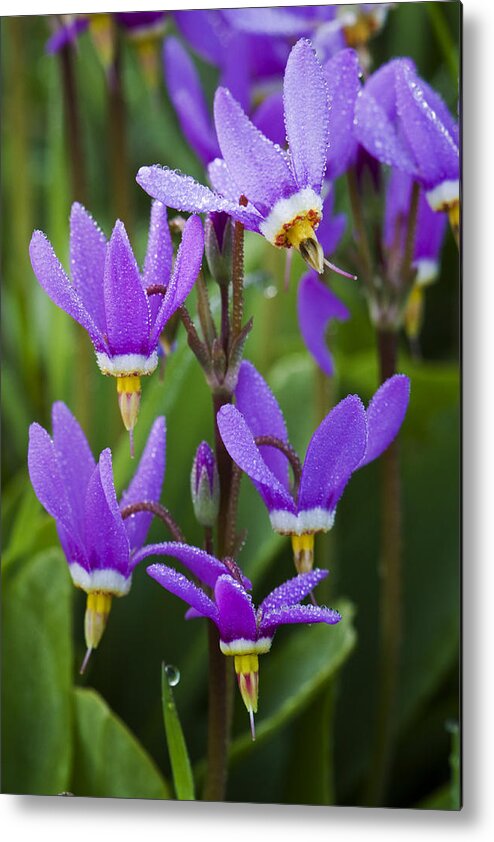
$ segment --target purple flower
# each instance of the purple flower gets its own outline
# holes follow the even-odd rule
[[[297,571],[311,569],[313,562],[314,533],[332,528],[338,502],[352,473],[375,459],[385,450],[398,433],[407,409],[410,388],[409,379],[404,375],[396,375],[388,379],[376,392],[366,410],[358,396],[351,394],[334,407],[318,427],[309,442],[297,489],[290,486],[287,460],[284,454],[271,445],[256,446],[255,437],[272,436],[288,446],[288,437],[282,412],[272,392],[252,364],[245,361],[241,365],[236,393],[236,405],[223,406],[217,414],[218,428],[226,448],[233,460],[252,480],[268,510],[272,527],[277,533],[291,535]]]
[[[195,454],[191,474],[191,493],[195,515],[198,522],[204,527],[212,527],[216,520],[219,509],[220,496],[219,477],[214,453],[206,441],[202,441]]]
[[[160,545],[160,554],[169,555],[178,559],[205,584],[213,589],[212,598],[185,576],[174,569],[162,564],[154,564],[147,568],[148,574],[167,590],[179,597],[190,606],[187,617],[206,617],[214,622],[219,632],[221,650],[225,655],[233,657],[239,688],[250,718],[253,739],[255,738],[253,714],[257,712],[258,698],[258,655],[269,652],[276,631],[279,625],[301,623],[320,623],[335,624],[342,618],[333,608],[299,604],[327,574],[326,570],[315,570],[301,574],[289,580],[271,592],[256,609],[241,577],[226,572],[223,564],[213,557],[195,548],[173,543]],[[145,555],[151,555],[149,548],[144,548]],[[223,571],[218,576],[218,566],[223,567]],[[203,566],[199,569],[198,558]]]
[[[193,61],[186,50],[176,38],[171,37],[166,40],[163,49],[164,70],[169,95],[175,109],[183,134],[204,165],[208,164],[221,155],[211,114],[208,107],[200,78]],[[253,113],[253,122],[272,142],[283,144],[285,137],[282,97],[275,92],[265,98],[261,104]],[[250,107],[250,96],[248,91],[246,97]]]
[[[192,212],[224,211],[240,221],[249,229],[258,231],[277,247],[297,248],[310,266],[320,273],[323,269],[323,253],[315,233],[322,216],[321,192],[325,167],[329,133],[328,93],[323,69],[316,57],[310,42],[302,39],[293,48],[288,59],[284,79],[284,111],[288,148],[286,152],[266,138],[251,122],[227,88],[219,88],[216,93],[214,106],[215,126],[223,159],[215,159],[209,167],[209,175],[216,192],[175,171],[157,166],[140,168],[136,181],[151,195],[171,207]],[[246,207],[239,203],[242,196],[248,201]]]
[[[64,404],[58,401],[52,408],[53,439],[38,423],[31,424],[29,432],[28,467],[32,485],[41,504],[55,520],[60,541],[66,557],[73,583],[88,594],[85,620],[85,634],[88,651],[83,668],[92,649],[98,646],[105,627],[113,596],[123,596],[129,592],[133,570],[139,559],[136,554],[146,538],[152,515],[147,513],[139,513],[123,520],[120,509],[134,502],[159,500],[165,469],[165,419],[161,416],[155,421],[134,477],[118,504],[114,486],[111,451],[105,448],[96,464],[81,427]]]
[[[95,349],[98,365],[103,373],[116,377],[120,408],[126,429],[132,430],[136,422],[141,388],[140,376],[152,374],[158,363],[157,349],[161,332],[172,315],[181,305],[191,290],[201,266],[204,243],[202,224],[198,217],[192,217],[187,221],[173,271],[172,266],[172,244],[167,222],[166,207],[153,202],[145,264],[140,273],[122,221],[116,221],[109,243],[90,215],[79,203],[72,205],[70,224],[70,252],[71,280],[66,274],[57,258],[49,241],[41,231],[34,231],[30,245],[31,263],[37,279],[49,297],[87,330]]]
[[[426,191],[426,198],[434,211],[448,210],[456,220],[459,212],[459,139],[458,124],[454,121],[441,97],[423,80],[417,75],[413,62],[409,59],[394,59],[382,67],[367,80],[356,106],[356,136],[360,143],[381,162],[395,167],[414,177]]]

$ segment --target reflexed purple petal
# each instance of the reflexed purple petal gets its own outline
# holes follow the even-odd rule
[[[387,379],[374,395],[367,410],[368,440],[364,457],[358,467],[362,467],[377,458],[386,449],[396,436],[403,422],[408,405],[410,393],[410,382],[407,376],[399,374]]]
[[[125,12],[115,13],[116,20],[130,31],[134,30],[145,30],[154,27],[165,19],[166,12],[162,11],[151,11],[147,12]]]
[[[100,331],[92,317],[84,306],[80,297],[74,289],[56,256],[49,241],[41,231],[35,231],[32,236],[29,249],[32,267],[39,282],[47,294],[55,304],[66,312],[87,330],[92,341],[98,351],[108,351],[107,345]]]
[[[86,309],[91,315],[103,335],[106,331],[106,321],[103,286],[106,250],[106,237],[92,217],[82,205],[76,202],[72,205],[70,219],[70,259],[71,275],[74,286]]]
[[[102,569],[109,569],[116,570],[124,576],[128,576],[130,551],[129,543],[123,521],[120,514],[114,488],[112,466],[111,451],[107,449],[101,453],[99,461],[90,479],[86,493],[85,510],[85,541],[91,570]]]
[[[194,64],[188,53],[176,38],[170,37],[164,42],[163,55],[168,92],[178,117],[183,134],[201,160],[205,165],[220,154],[213,123],[212,116],[209,112],[198,73]]]
[[[286,131],[284,117],[283,97],[281,92],[277,92],[267,95],[254,112],[252,118],[254,125],[267,137],[274,143],[282,147],[286,145]]]
[[[192,216],[186,221],[172,276],[168,285],[162,304],[152,331],[149,344],[151,349],[155,346],[166,323],[173,314],[184,302],[191,290],[198,276],[201,266],[204,249],[204,232],[200,217]]]
[[[459,178],[459,151],[457,145],[442,123],[437,114],[427,101],[421,81],[409,66],[404,65],[399,67],[396,76],[396,92],[398,112],[405,135],[417,162],[418,174],[422,183],[428,188],[447,180],[455,180]]]
[[[329,136],[329,112],[328,91],[324,72],[309,41],[301,38],[293,48],[287,62],[284,79],[283,92],[287,138],[294,175],[299,189],[310,185],[316,192],[320,192],[326,164]]]
[[[416,169],[415,161],[407,143],[397,130],[396,89],[396,75],[400,64],[408,64],[407,60],[398,59],[388,63],[371,76],[358,96],[355,108],[355,136],[368,152],[383,163],[394,166],[414,175]]]
[[[314,23],[310,14],[310,8],[306,13],[304,9],[282,7],[278,8],[249,8],[227,9],[222,10],[223,15],[233,27],[241,31],[251,33],[268,34],[272,36],[296,36],[308,33],[312,30]]]
[[[414,259],[415,262],[426,260],[435,262],[438,261],[448,222],[447,214],[433,211],[430,206],[422,190],[419,197],[419,203],[415,238]]]
[[[459,146],[459,124],[454,118],[440,95],[422,79],[420,79],[420,86],[424,94],[424,97],[428,104],[436,113],[444,127],[453,139],[456,145]]]
[[[148,299],[144,291],[136,261],[122,221],[116,221],[107,250],[104,285],[108,341],[112,354],[140,354],[147,355],[149,350],[150,316]]]
[[[241,413],[233,405],[224,405],[217,414],[217,422],[219,430],[226,448],[232,458],[236,463],[253,481],[269,511],[281,509],[295,512],[295,505],[291,496],[267,466],[255,444],[251,431]]]
[[[268,435],[278,438],[287,444],[288,436],[285,420],[274,395],[265,381],[253,365],[248,361],[244,360],[240,367],[237,385],[235,393],[237,407],[244,417],[254,438],[259,436]],[[285,489],[289,490],[289,474],[287,458],[281,451],[269,446],[260,446],[259,450],[265,463]]]
[[[174,17],[181,32],[197,53],[212,64],[220,65],[224,56],[224,51],[229,39],[229,29],[216,10],[174,11]]]
[[[325,64],[325,72],[328,88],[330,112],[329,117],[329,144],[326,177],[333,179],[343,173],[355,155],[356,149],[356,143],[353,124],[357,97],[361,88],[360,79],[361,70],[357,53],[352,49],[345,49],[340,51]]]
[[[322,282],[314,271],[310,271],[302,277],[299,283],[297,303],[299,327],[306,346],[323,372],[328,376],[333,376],[333,361],[327,345],[326,334],[328,323],[331,319],[347,320],[350,314],[346,307],[328,287]]]
[[[157,544],[145,546],[135,554],[133,562],[135,565],[144,558],[155,555],[163,555],[176,558],[202,582],[207,586],[214,587],[218,577],[225,574],[227,570],[224,564],[215,557],[196,547],[176,542],[164,542]]]
[[[350,395],[334,407],[315,432],[309,444],[303,468],[298,500],[298,511],[307,510],[321,507],[329,512],[334,510],[348,480],[363,458],[365,453],[367,437],[367,425],[366,414],[361,400],[355,395]]]
[[[28,467],[31,483],[38,499],[49,514],[56,519],[71,536],[77,537],[79,533],[78,523],[74,515],[73,509],[64,484],[64,479],[55,447],[46,430],[37,423],[32,423],[29,430]]]
[[[209,617],[217,623],[217,610],[215,605],[206,595],[203,591],[190,581],[183,575],[173,569],[161,564],[154,564],[147,568],[146,572],[164,588],[184,601],[198,612],[202,616]]]
[[[208,164],[208,173],[209,179],[215,191],[223,196],[236,206],[239,206],[239,199],[242,194],[232,177],[223,159],[218,158]],[[262,220],[262,217],[252,204],[248,203],[244,210],[251,214],[253,222],[248,224],[244,223],[249,230],[259,231],[259,224]]]
[[[308,605],[295,605],[272,610],[264,615],[261,621],[258,635],[272,637],[277,629],[280,625],[300,623],[309,624],[323,622],[329,624],[336,624],[341,620],[341,616],[336,610],[320,606]]]
[[[215,125],[222,154],[227,166],[239,189],[262,214],[268,215],[274,204],[282,197],[296,192],[297,186],[283,153],[253,125],[240,106],[226,88],[219,88],[216,92],[214,104]]]
[[[146,289],[153,284],[167,286],[171,274],[173,255],[173,245],[168,223],[166,207],[160,202],[154,200],[152,203],[146,255],[142,275],[143,284]]]
[[[63,480],[64,490],[70,500],[74,517],[78,524],[82,535],[84,506],[85,497],[88,484],[96,464],[83,431],[77,421],[63,402],[55,402],[52,409],[53,442]]]
[[[254,609],[251,598],[244,588],[229,575],[224,575],[219,577],[215,585],[214,593],[218,612],[218,625],[221,641],[228,642],[238,639],[244,639],[253,641],[257,640],[257,629]]]
[[[258,221],[258,215],[221,196],[195,181],[192,177],[182,174],[168,168],[156,165],[149,167],[141,167],[136,178],[139,185],[152,197],[177,210],[195,213],[203,213],[213,211],[223,211],[244,223],[247,228],[257,230]]]
[[[246,112],[250,109],[251,91],[251,85],[249,61],[249,46],[248,39],[243,35],[231,29],[227,48],[224,53],[221,65],[221,73],[219,81],[220,86],[226,88]]]
[[[165,469],[166,429],[165,417],[159,417],[155,420],[137,469],[129,486],[122,494],[120,502],[120,509],[133,503],[146,501],[159,502]],[[142,546],[146,537],[152,518],[152,513],[142,512],[127,517],[124,522],[131,549],[136,549]]]
[[[398,247],[403,248],[405,242],[412,190],[413,178],[406,172],[393,168],[391,171],[387,186],[386,193],[383,233],[384,246],[389,249]]]
[[[329,570],[314,569],[312,571],[300,574],[285,582],[270,593],[259,606],[259,611],[261,618],[271,611],[299,603],[305,597],[315,588],[320,581],[327,577]]]

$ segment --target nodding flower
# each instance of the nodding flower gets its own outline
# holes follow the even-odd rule
[[[223,211],[244,224],[247,229],[257,231],[276,247],[297,250],[309,266],[319,274],[323,272],[325,260],[316,232],[322,218],[323,202],[321,195],[329,141],[330,115],[327,84],[324,71],[309,41],[301,38],[292,49],[286,65],[283,88],[284,116],[288,147],[286,151],[266,137],[251,121],[228,89],[221,86],[216,92],[214,106],[215,127],[222,158],[217,158],[209,164],[208,172],[214,191],[187,176],[165,167],[155,166],[140,168],[136,180],[145,191],[168,206],[195,213]]]
[[[321,423],[310,440],[303,465],[289,445],[285,421],[276,399],[266,383],[251,363],[244,361],[241,366],[235,395],[237,404],[222,407],[217,414],[218,427],[224,444],[232,459],[252,480],[268,510],[272,528],[278,533],[291,536],[296,570],[302,572],[312,569],[314,558],[314,534],[332,529],[338,503],[353,472],[377,458],[398,434],[408,406],[410,386],[408,377],[398,374],[388,379],[376,392],[366,410],[358,395],[350,395],[335,406]],[[288,458],[299,463],[294,484],[289,481]]]
[[[38,423],[31,424],[29,432],[28,466],[31,482],[38,499],[49,514],[55,519],[59,538],[67,560],[74,585],[87,593],[85,632],[87,653],[81,668],[82,672],[93,649],[98,647],[105,628],[113,597],[127,595],[131,586],[132,571],[140,559],[135,554],[145,541],[152,516],[149,512],[139,512],[124,520],[120,511],[124,507],[140,501],[159,501],[164,476],[166,429],[164,417],[158,417],[151,430],[141,459],[130,484],[118,503],[114,486],[111,450],[104,450],[96,463],[81,427],[64,404],[58,401],[52,408],[53,437]]]
[[[255,739],[254,716],[258,708],[259,674],[259,656],[269,652],[277,628],[282,624],[318,623],[337,624],[341,619],[340,613],[330,608],[300,603],[329,572],[325,570],[315,570],[301,574],[285,582],[270,593],[256,609],[247,590],[251,586],[233,561],[222,562],[201,550],[187,545],[170,542],[142,549],[140,557],[157,554],[175,557],[198,579],[212,590],[211,596],[181,573],[163,564],[152,564],[146,572],[168,591],[185,601],[190,606],[186,615],[188,619],[202,617],[211,619],[218,628],[220,649],[227,657],[233,657],[239,689],[250,718],[252,738]]]
[[[73,203],[70,220],[70,255],[71,279],[65,272],[45,234],[40,231],[34,231],[30,245],[30,258],[35,275],[49,297],[86,329],[94,346],[98,365],[103,374],[115,377],[120,409],[124,425],[131,435],[137,420],[141,391],[141,377],[152,373],[158,365],[158,347],[161,334],[167,322],[187,297],[199,273],[204,249],[204,235],[201,220],[195,215],[185,224],[181,243],[172,272],[173,248],[164,206],[155,201],[152,207],[146,258],[142,272],[138,268],[123,222],[117,220],[109,242],[83,205]]]

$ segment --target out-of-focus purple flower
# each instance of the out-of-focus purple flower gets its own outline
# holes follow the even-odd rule
[[[195,454],[191,474],[191,494],[196,518],[201,525],[207,527],[213,527],[218,514],[220,497],[219,477],[214,453],[206,441],[202,441]]]
[[[285,582],[270,593],[256,609],[241,577],[226,572],[223,564],[211,556],[207,562],[206,553],[184,545],[169,543],[160,545],[160,554],[169,555],[178,559],[205,584],[214,589],[211,598],[199,587],[174,569],[162,564],[154,564],[147,568],[147,573],[167,590],[180,598],[190,606],[187,618],[205,617],[213,621],[218,628],[220,640],[220,649],[225,655],[233,657],[239,688],[250,718],[252,737],[255,738],[254,718],[258,705],[259,668],[258,655],[269,652],[277,628],[284,624],[319,623],[335,624],[341,620],[340,614],[333,609],[300,603],[329,572],[324,570],[315,570],[301,574]],[[199,553],[202,567],[200,573],[196,564]],[[222,574],[218,576],[218,564],[224,568]],[[144,548],[147,555],[154,554]]]
[[[79,35],[83,33],[89,26],[89,17],[85,15],[65,15],[61,16],[64,21],[61,25],[57,26],[53,33],[46,43],[45,50],[48,54],[54,54],[60,51],[64,46],[75,43]]]
[[[355,50],[349,48],[340,51],[325,63],[324,67],[328,88],[330,112],[330,127],[326,177],[330,179],[334,179],[341,175],[355,159],[358,145],[354,132],[355,107],[361,88],[361,69],[358,55]]]
[[[424,299],[424,287],[434,282],[438,276],[440,265],[440,253],[444,238],[447,222],[445,214],[433,212],[421,188],[419,195],[415,232],[413,267],[416,271],[415,281],[409,296],[404,313],[404,322],[406,331],[410,339],[416,339],[420,331],[423,317]],[[383,235],[383,243],[388,265],[400,265],[403,259],[410,213],[413,181],[413,177],[402,171],[392,169],[387,188]]]
[[[140,168],[136,181],[151,195],[171,207],[197,213],[216,211],[224,211],[240,221],[249,229],[259,232],[276,247],[296,248],[310,266],[320,273],[323,269],[324,255],[315,233],[322,216],[321,192],[326,161],[329,131],[329,117],[327,87],[323,69],[316,57],[310,42],[302,39],[292,49],[286,67],[284,79],[284,108],[288,148],[286,153],[263,135],[251,122],[239,104],[227,89],[220,88],[216,91],[214,110],[216,131],[223,159],[217,159],[209,165],[209,176],[216,192],[175,171],[157,166]],[[238,203],[241,195],[248,201],[246,207]]]
[[[176,38],[171,37],[166,40],[163,49],[164,71],[169,95],[175,109],[180,125],[185,137],[204,165],[208,164],[221,155],[216,135],[212,114],[209,110],[200,78],[194,63],[186,49]],[[253,122],[270,140],[281,145],[285,143],[285,130],[283,116],[283,104],[281,94],[273,93],[266,97],[263,101],[252,113]],[[247,107],[250,112],[250,96],[247,96]]]
[[[394,59],[375,72],[367,81],[358,100],[356,108],[356,136],[360,143],[381,162],[395,167],[411,175],[424,189],[431,208],[436,211],[448,211],[452,216],[452,222],[458,221],[459,207],[459,138],[458,125],[453,119],[441,97],[418,75],[411,59]]]
[[[49,241],[41,231],[34,231],[30,245],[31,263],[37,279],[49,297],[87,330],[95,349],[98,365],[103,373],[116,377],[120,408],[126,429],[131,431],[136,423],[141,388],[140,376],[152,374],[158,363],[157,349],[161,333],[166,323],[187,297],[197,277],[203,256],[204,238],[202,224],[197,216],[187,220],[173,271],[172,266],[173,249],[164,206],[157,202],[152,205],[147,252],[142,274],[138,267],[123,224],[117,220],[109,242],[83,205],[73,203],[70,221],[70,252],[71,280],[66,274],[57,258]]]
[[[66,557],[73,583],[87,593],[87,605],[85,619],[85,635],[88,650],[83,668],[92,649],[97,648],[105,628],[113,596],[122,596],[130,592],[132,572],[138,560],[136,553],[145,541],[152,515],[147,513],[137,513],[123,521],[120,509],[134,502],[159,500],[164,475],[166,430],[164,417],[160,417],[155,421],[134,477],[118,504],[114,487],[111,450],[103,450],[96,464],[81,427],[64,404],[58,401],[52,408],[53,439],[37,422],[32,424],[29,431],[28,463],[30,479],[37,497],[46,510],[55,520],[60,541]]]
[[[218,427],[224,444],[232,459],[252,480],[268,510],[272,527],[277,532],[291,536],[297,570],[301,572],[313,566],[314,533],[330,530],[333,525],[337,504],[352,473],[377,458],[398,434],[408,406],[410,385],[406,375],[396,375],[388,379],[376,392],[366,410],[358,396],[351,394],[334,407],[318,427],[310,440],[303,464],[298,489],[290,486],[287,459],[271,445],[256,446],[255,437],[271,436],[288,445],[288,438],[282,413],[271,390],[252,364],[245,361],[241,365],[236,392],[236,406],[229,405],[221,408],[217,415]]]

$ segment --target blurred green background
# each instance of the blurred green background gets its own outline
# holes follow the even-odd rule
[[[26,471],[28,426],[34,419],[49,429],[51,402],[63,399],[82,423],[94,453],[113,447],[117,491],[122,490],[134,470],[119,415],[113,380],[99,375],[87,336],[44,295],[31,270],[27,248],[34,227],[44,230],[67,267],[69,213],[73,195],[66,138],[59,58],[43,52],[50,28],[46,17],[2,19],[3,118],[2,123],[2,472],[3,578],[2,691],[2,788],[3,792],[51,794],[67,790],[82,796],[173,797],[160,702],[161,661],[181,670],[175,698],[198,782],[204,770],[207,712],[207,652],[205,624],[183,622],[184,606],[137,569],[130,596],[114,603],[107,631],[83,679],[77,672],[83,656],[84,595],[73,589],[53,523],[35,499]],[[402,434],[405,539],[404,628],[399,703],[395,722],[396,750],[386,803],[391,807],[457,808],[460,586],[459,551],[459,259],[451,232],[447,232],[439,281],[427,291],[421,360],[412,361],[403,340],[399,368],[412,378],[412,399]],[[317,563],[332,570],[324,598],[335,606],[343,602],[345,622],[331,630],[321,627],[280,629],[269,657],[261,659],[258,740],[252,745],[242,699],[236,698],[228,800],[355,805],[361,803],[370,767],[378,626],[378,466],[371,465],[353,478],[339,506],[335,529],[319,541]],[[269,381],[285,413],[292,444],[302,453],[323,411],[351,391],[368,400],[378,385],[374,338],[359,286],[335,277],[333,287],[351,309],[352,320],[330,328],[337,373],[330,383],[324,382],[301,342],[296,321],[296,281],[303,267],[295,258],[289,292],[283,291],[284,258],[256,235],[246,235],[247,312],[255,321],[245,352]],[[138,456],[156,414],[167,415],[167,469],[162,499],[180,523],[190,543],[201,540],[189,497],[189,473],[195,449],[202,437],[213,443],[210,398],[202,373],[179,331],[177,349],[168,362],[163,383],[157,374],[145,382],[136,439]],[[201,166],[183,139],[163,85],[155,95],[146,88],[133,45],[121,39],[121,60],[127,133],[129,206],[126,222],[139,261],[144,257],[150,200],[134,182],[139,165],[159,162],[204,179]],[[393,56],[412,56],[421,75],[442,93],[452,112],[456,112],[460,9],[458,3],[406,3],[391,10],[386,27],[371,44],[374,68]],[[111,176],[114,156],[105,76],[87,33],[73,53],[87,181],[86,205],[108,236],[119,208]],[[271,532],[266,512],[249,483],[243,480],[239,523],[249,531],[239,562],[254,582],[254,601],[293,572],[289,544]],[[349,266],[350,224],[333,261]],[[217,79],[216,70],[198,61],[211,99]],[[349,211],[344,181],[336,185],[336,210]],[[150,538],[161,539],[160,525],[153,524]]]

